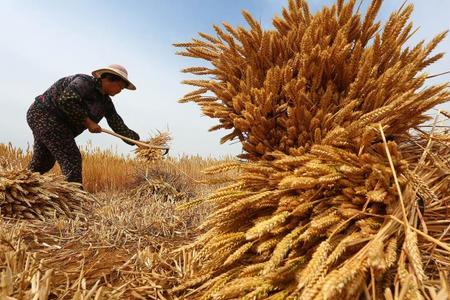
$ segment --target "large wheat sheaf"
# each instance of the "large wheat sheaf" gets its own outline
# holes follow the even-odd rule
[[[184,81],[199,88],[184,97],[180,102],[196,102],[207,116],[219,119],[219,124],[211,129],[227,129],[232,131],[222,138],[222,142],[239,139],[243,147],[242,162],[230,163],[208,170],[211,174],[235,169],[238,174],[230,184],[201,200],[214,204],[216,209],[200,228],[206,230],[193,245],[198,250],[194,262],[194,275],[172,291],[184,291],[183,297],[209,299],[378,299],[428,299],[438,294],[433,289],[443,284],[440,296],[446,293],[447,273],[450,269],[450,222],[447,217],[449,180],[449,135],[424,134],[418,126],[427,120],[426,112],[449,99],[448,84],[425,86],[427,75],[423,70],[444,55],[431,53],[447,33],[439,34],[428,43],[422,42],[413,47],[404,46],[414,32],[409,18],[413,9],[409,4],[391,14],[384,26],[374,20],[383,1],[374,0],[362,18],[354,1],[341,1],[312,15],[305,0],[291,0],[280,16],[273,19],[274,30],[263,30],[247,11],[243,13],[250,29],[223,24],[224,29],[215,25],[216,36],[200,33],[201,38],[175,45],[184,48],[180,55],[203,59],[211,63],[211,67],[194,67],[183,70],[196,75],[209,75],[208,79]]]
[[[76,183],[66,182],[62,176],[51,174],[43,175],[24,169],[20,169],[4,168],[0,166],[0,220],[4,217],[18,219],[38,219],[43,221],[61,216],[74,217],[80,217],[87,206],[96,200],[86,192],[80,189],[80,185]]]

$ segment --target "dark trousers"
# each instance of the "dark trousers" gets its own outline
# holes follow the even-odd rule
[[[82,158],[73,133],[56,114],[39,102],[34,102],[30,107],[27,113],[27,120],[28,124],[32,130],[34,138],[33,152],[33,156],[28,168],[34,172],[38,172],[42,174],[49,171],[57,161],[61,168],[63,174],[68,181],[82,183]]]

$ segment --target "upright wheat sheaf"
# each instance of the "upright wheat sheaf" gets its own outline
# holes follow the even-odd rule
[[[194,263],[195,274],[172,292],[189,292],[190,299],[326,299],[387,298],[422,299],[438,281],[439,276],[450,270],[449,221],[446,217],[449,182],[448,159],[435,159],[448,154],[448,138],[434,143],[414,129],[429,118],[424,113],[449,99],[448,84],[425,86],[427,75],[423,70],[444,55],[431,53],[447,33],[439,34],[427,44],[423,41],[413,48],[404,46],[414,32],[409,20],[413,5],[403,6],[391,15],[383,27],[375,19],[383,1],[373,0],[362,18],[354,1],[340,1],[312,15],[305,0],[290,0],[282,15],[273,19],[274,30],[263,30],[247,11],[242,12],[249,25],[248,29],[223,23],[224,29],[214,25],[216,36],[200,33],[201,38],[177,46],[185,49],[180,55],[203,59],[211,63],[211,67],[194,67],[183,70],[196,75],[208,75],[207,79],[184,81],[198,88],[179,101],[197,103],[205,115],[220,120],[211,130],[227,129],[232,131],[222,138],[222,142],[239,139],[243,147],[242,163],[215,168],[213,172],[239,170],[229,188],[222,188],[205,199],[217,208],[201,227],[207,230],[194,244],[199,250]]]

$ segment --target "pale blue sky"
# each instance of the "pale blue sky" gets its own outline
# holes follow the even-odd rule
[[[226,21],[233,25],[245,24],[240,11],[245,8],[266,28],[270,28],[273,15],[280,12],[286,1],[276,0],[206,0],[90,1],[86,0],[72,1],[43,0],[39,1],[9,0],[0,0],[0,25],[2,29],[0,41],[0,57],[3,70],[0,74],[1,89],[0,100],[0,142],[11,142],[17,146],[23,147],[32,142],[31,132],[26,123],[25,114],[34,97],[40,94],[59,78],[76,73],[89,73],[94,69],[117,62],[127,67],[130,78],[137,86],[137,91],[125,91],[113,98],[116,107],[128,126],[138,132],[144,139],[157,130],[169,129],[174,139],[171,154],[227,155],[240,153],[239,145],[219,144],[220,137],[224,135],[224,131],[211,133],[207,131],[216,121],[202,116],[197,106],[193,104],[178,104],[177,100],[192,88],[180,84],[180,81],[191,77],[180,72],[183,67],[195,65],[197,61],[174,55],[175,50],[171,43],[188,41],[199,32],[213,33],[212,25]],[[436,34],[450,28],[450,0],[416,0],[409,2],[414,4],[413,23],[421,28],[410,42],[416,42],[422,39],[429,40]],[[133,148],[110,136],[85,132],[77,140],[80,146],[90,139],[95,146],[116,148],[122,153],[129,153]],[[384,18],[402,4],[404,0],[390,0],[384,2],[380,18]],[[432,74],[450,70],[450,60],[448,55],[427,71]],[[330,0],[310,0],[311,11],[334,2]],[[450,52],[450,37],[439,46],[438,51]],[[437,78],[434,82],[449,81],[450,75]],[[102,121],[101,125],[108,126]]]

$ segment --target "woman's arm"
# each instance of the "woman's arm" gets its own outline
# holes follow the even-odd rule
[[[92,120],[88,117],[83,121],[83,125],[92,133],[101,133],[102,131],[102,130],[101,126]]]
[[[114,106],[111,101],[107,110],[106,117],[108,125],[110,126],[113,131],[117,133],[132,139],[140,141],[139,140],[140,138],[138,134],[134,131],[128,128],[125,124],[123,120],[120,116],[116,111]],[[124,140],[127,144],[134,145],[134,144],[128,142]]]

